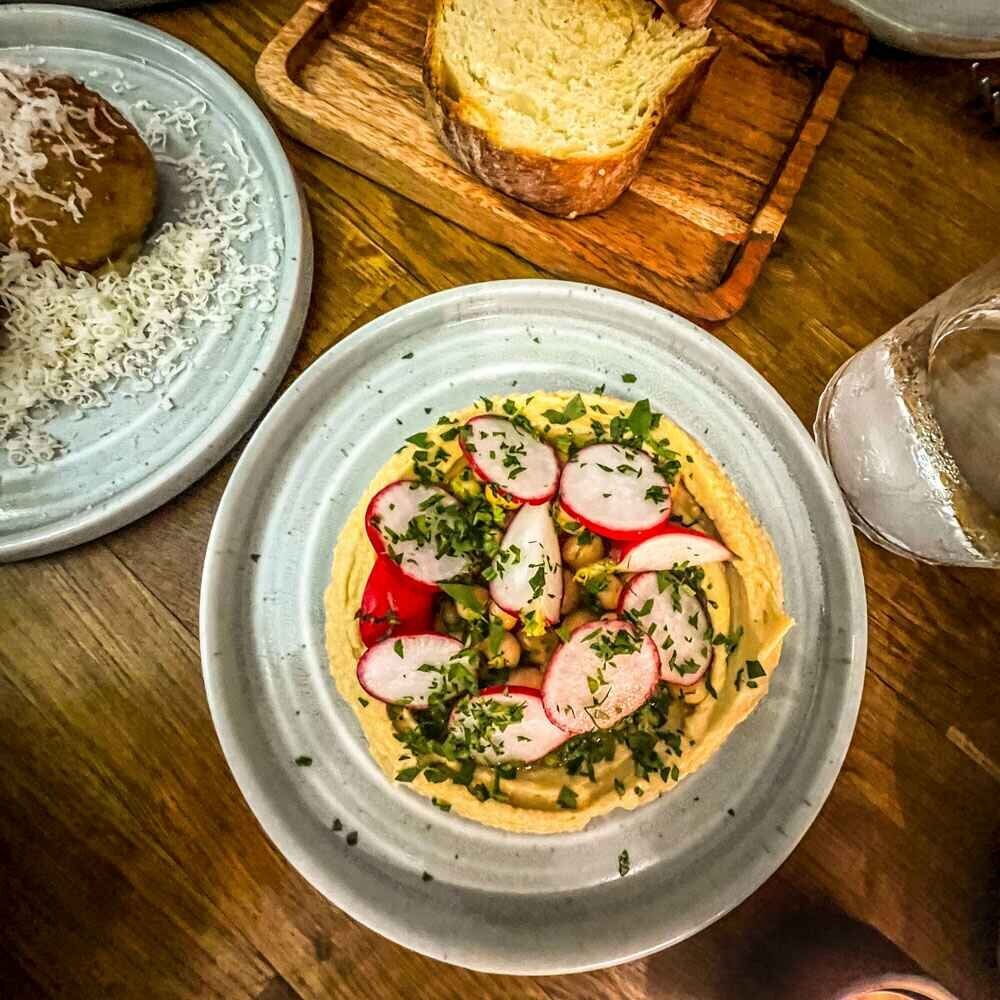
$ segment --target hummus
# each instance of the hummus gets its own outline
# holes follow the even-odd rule
[[[515,778],[498,777],[494,769],[477,764],[473,782],[431,781],[424,771],[408,782],[413,791],[432,798],[440,807],[491,826],[518,832],[555,833],[583,828],[591,820],[616,808],[633,809],[652,801],[706,763],[766,694],[784,636],[793,623],[783,609],[781,569],[772,543],[728,478],[698,442],[663,415],[648,433],[676,453],[679,464],[672,487],[672,517],[719,539],[734,553],[733,561],[704,564],[699,590],[715,634],[710,667],[702,680],[684,688],[662,684],[666,738],[657,747],[664,766],[639,778],[632,750],[621,740],[601,759],[569,772],[565,764],[543,761],[518,768]],[[387,460],[349,516],[335,546],[331,581],[325,595],[327,653],[335,684],[359,719],[372,756],[391,781],[412,761],[399,735],[412,723],[412,712],[371,699],[359,684],[355,668],[364,650],[356,615],[376,556],[366,536],[365,513],[370,500],[380,489],[397,480],[414,478],[415,464],[430,450],[441,458],[437,469],[446,472],[464,462],[458,441],[446,431],[487,410],[499,415],[517,409],[564,458],[570,442],[580,447],[595,442],[595,421],[608,430],[615,418],[627,419],[634,405],[601,395],[540,392],[489,399],[444,418]],[[549,410],[573,415],[563,423],[553,423]]]

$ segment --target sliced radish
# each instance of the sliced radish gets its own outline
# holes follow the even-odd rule
[[[637,542],[622,545],[618,568],[622,572],[635,573],[656,570],[667,570],[679,563],[698,565],[732,559],[733,553],[722,543],[699,531],[679,526],[669,525],[658,533]]]
[[[711,623],[699,598],[682,589],[667,585],[661,592],[656,572],[643,572],[634,576],[623,590],[619,610],[629,613],[655,644],[659,652],[661,678],[669,683],[685,686],[693,685],[703,677],[711,664],[713,649]]]
[[[462,575],[469,565],[466,558],[447,554],[438,555],[434,541],[434,520],[449,508],[458,506],[457,501],[442,488],[401,480],[387,486],[373,497],[367,509],[365,520],[367,534],[377,553],[390,555],[408,579],[433,587],[439,582]],[[419,517],[423,530],[423,540],[401,539],[409,530],[412,522]]]
[[[546,715],[539,690],[526,686],[506,685],[487,688],[460,704],[452,714],[451,725],[469,744],[476,759],[490,765],[514,761],[528,763],[539,760],[570,738],[567,733],[553,724]]]
[[[522,506],[511,521],[501,542],[500,553],[494,564],[498,574],[490,583],[490,597],[505,611],[516,616],[536,608],[550,625],[560,620],[563,585],[561,554],[557,532],[548,504]]]
[[[363,654],[358,663],[357,674],[359,682],[367,693],[383,702],[417,708],[428,708],[430,696],[435,693],[450,694],[449,672],[451,667],[466,664],[456,659],[463,650],[462,643],[449,636],[436,633],[424,633],[414,635],[386,638],[372,646]]]
[[[361,639],[365,646],[371,646],[387,636],[427,632],[431,630],[435,592],[425,585],[412,582],[400,570],[396,563],[386,555],[378,555],[364,589],[358,616]]]
[[[512,498],[530,504],[541,504],[553,498],[557,491],[560,465],[553,449],[503,417],[483,415],[468,420],[459,441],[466,458],[479,479],[498,487]]]
[[[595,444],[581,449],[564,467],[560,482],[560,503],[566,514],[578,521],[591,531],[604,537],[621,540],[638,540],[656,532],[668,519],[670,512],[670,487],[666,480],[656,469],[652,458],[644,452],[631,450],[615,444]]]
[[[659,660],[656,647],[648,636],[636,633],[628,622],[621,620],[602,621],[582,625],[572,633],[568,641],[555,652],[546,669],[542,691],[543,704],[549,720],[571,735],[610,727],[642,706],[652,694],[660,678]]]

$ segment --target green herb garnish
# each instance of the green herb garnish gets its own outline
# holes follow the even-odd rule
[[[577,796],[575,792],[567,786],[563,785],[561,788],[557,798],[557,802],[560,807],[566,809],[575,809],[577,806]]]
[[[468,609],[477,615],[482,615],[485,611],[485,606],[476,594],[475,588],[467,584],[455,583],[440,583],[439,586],[442,591],[455,600],[457,604]]]
[[[581,397],[578,393],[566,405],[562,411],[559,411],[551,409],[544,411],[544,418],[554,424],[561,425],[565,425],[585,415],[586,411],[586,407]]]

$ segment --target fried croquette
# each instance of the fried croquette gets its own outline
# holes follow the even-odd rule
[[[51,76],[32,71],[31,75],[0,74],[0,93],[12,128],[20,128],[20,153],[29,160],[19,173],[7,169],[0,176],[7,184],[0,183],[0,243],[27,251],[36,264],[49,258],[64,266],[91,271],[133,260],[156,209],[157,177],[153,155],[134,127],[104,98],[70,76]],[[2,152],[8,156],[19,151],[9,143]]]

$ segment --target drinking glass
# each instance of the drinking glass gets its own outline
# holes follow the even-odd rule
[[[999,256],[906,319],[850,359],[836,373],[822,394],[814,426],[816,441],[835,474],[856,527],[871,540],[899,554],[932,563],[1000,568],[1000,260]]]

